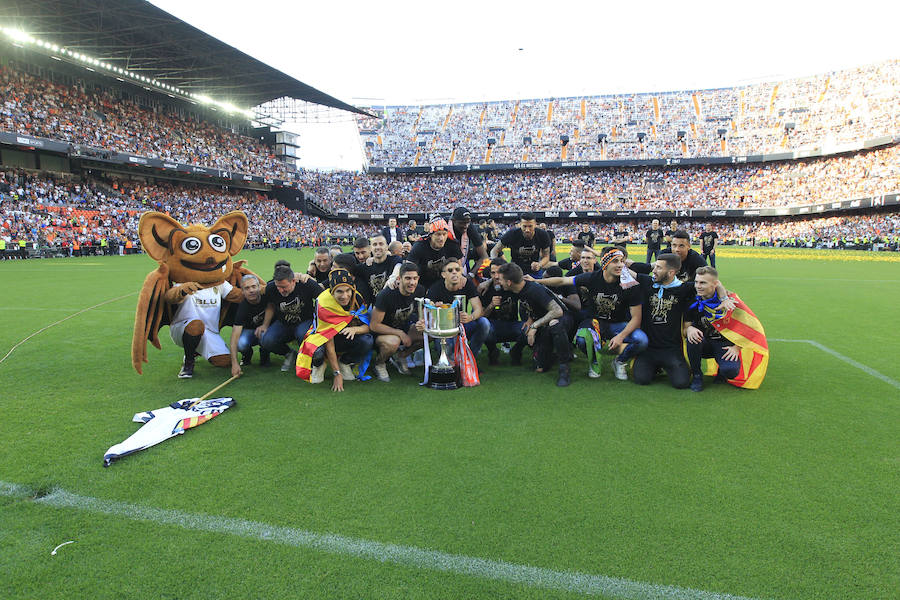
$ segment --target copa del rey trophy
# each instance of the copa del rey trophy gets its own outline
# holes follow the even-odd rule
[[[434,389],[447,390],[457,389],[459,385],[459,369],[448,346],[448,340],[456,337],[460,334],[459,326],[460,322],[459,316],[465,301],[465,295],[456,295],[452,305],[434,304],[429,300],[424,298],[417,298],[419,317],[425,324],[425,351],[427,360],[425,378],[423,383]],[[440,343],[440,355],[438,361],[432,364],[430,358],[432,352],[427,337],[433,337],[438,339]]]

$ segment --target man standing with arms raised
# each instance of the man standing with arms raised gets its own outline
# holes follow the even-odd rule
[[[511,262],[519,266],[522,272],[539,278],[550,261],[551,240],[546,231],[537,227],[534,213],[526,212],[521,215],[519,226],[508,230],[494,247],[491,252],[491,258],[503,257],[503,248],[510,248]]]

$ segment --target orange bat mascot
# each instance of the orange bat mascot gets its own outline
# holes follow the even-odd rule
[[[232,258],[242,249],[247,238],[248,220],[244,212],[234,211],[225,215],[209,228],[196,224],[185,227],[167,215],[159,212],[148,212],[142,215],[139,224],[139,236],[144,251],[159,263],[159,268],[147,275],[138,300],[132,344],[132,363],[137,373],[142,374],[142,363],[147,361],[147,340],[160,349],[158,330],[168,324],[173,342],[185,349],[185,359],[179,377],[192,377],[195,353],[202,355],[213,365],[223,367],[230,366],[229,349],[219,334],[219,328],[227,324],[241,298],[240,279],[251,272],[243,268],[244,260],[233,263]]]

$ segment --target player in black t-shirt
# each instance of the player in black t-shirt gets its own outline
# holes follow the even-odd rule
[[[327,286],[328,279],[328,275],[332,267],[332,256],[330,250],[326,247],[322,246],[315,249],[314,259],[310,263],[307,273],[315,279],[320,285]]]
[[[406,241],[410,243],[414,243],[420,240],[421,236],[419,229],[415,220],[410,220],[408,223],[408,227],[405,233]]]
[[[521,355],[524,343],[524,321],[520,318],[518,298],[515,294],[503,288],[500,282],[500,268],[508,262],[503,258],[491,258],[490,272],[491,276],[490,283],[485,286],[485,291],[481,293],[482,304],[485,308],[491,327],[486,343],[490,365],[499,364],[499,351],[496,343],[515,342],[511,352],[511,364],[521,364]]]
[[[453,238],[460,246],[465,261],[463,264],[464,272],[467,276],[473,273],[482,262],[488,258],[487,247],[478,227],[472,223],[470,211],[464,207],[456,207],[453,212],[451,218]],[[473,269],[469,261],[474,261],[475,268]]]
[[[651,223],[651,228],[646,232],[645,241],[647,246],[646,263],[650,263],[654,260],[658,258],[661,251],[661,246],[663,239],[664,233],[660,228],[660,223],[658,219],[653,219]]]
[[[642,296],[637,286],[622,283],[621,278],[625,257],[624,252],[616,247],[607,247],[602,250],[599,268],[575,277],[566,277],[537,280],[547,285],[554,286],[573,284],[590,298],[589,313],[582,313],[583,317],[578,326],[579,333],[576,341],[579,347],[591,357],[593,353],[587,345],[594,319],[598,322],[601,340],[607,342],[607,348],[613,352],[622,351],[613,361],[614,375],[621,380],[627,380],[627,362],[647,348],[647,336],[640,328],[642,316]],[[589,377],[599,377],[599,360],[595,369],[593,364],[589,365]]]
[[[518,265],[523,272],[538,277],[542,275],[543,270],[550,261],[551,241],[546,231],[537,227],[535,218],[532,213],[523,213],[518,227],[512,228],[505,233],[491,251],[491,258],[502,257],[504,247],[510,248],[511,262]]]
[[[614,228],[612,236],[612,241],[613,245],[617,246],[625,250],[629,241],[630,236],[626,229],[622,229]]]
[[[664,241],[666,242],[666,246],[663,253],[672,253],[672,239],[678,228],[676,220],[672,220],[670,223],[669,229],[666,230],[664,234]]]
[[[648,349],[634,358],[633,373],[635,382],[641,385],[649,384],[660,367],[666,372],[672,386],[677,389],[687,388],[690,383],[690,372],[684,357],[682,331],[683,315],[697,294],[693,282],[682,282],[675,276],[681,267],[679,256],[664,252],[653,265],[653,277],[639,273],[638,279],[643,298],[643,311],[641,325],[648,338]]]
[[[289,371],[295,368],[297,352],[292,350],[288,344],[292,339],[300,344],[312,324],[314,301],[324,289],[312,279],[298,283],[288,261],[277,261],[273,279],[266,285],[263,301],[267,303],[263,324],[257,330],[261,347],[271,352],[285,356],[281,371]]]
[[[427,289],[425,297],[431,300],[449,305],[453,303],[456,295],[464,295],[471,311],[465,310],[466,307],[460,307],[460,322],[464,328],[469,346],[474,356],[478,355],[490,331],[490,324],[485,316],[485,311],[475,285],[463,275],[461,261],[457,259],[449,259],[444,265],[441,272],[442,278]],[[425,322],[419,321],[423,326]]]
[[[399,284],[396,289],[384,288],[376,298],[369,329],[376,335],[375,342],[378,353],[373,365],[378,378],[383,381],[390,381],[385,362],[397,353],[397,359],[394,364],[402,374],[408,374],[409,370],[406,366],[406,357],[417,348],[422,346],[422,334],[414,327],[418,317],[415,299],[425,297],[425,290],[419,283],[418,267],[414,263],[406,262],[399,267]]]
[[[557,260],[555,238],[555,232],[547,227],[547,224],[542,222],[539,226],[539,228],[545,231],[548,235],[550,239],[550,262],[554,264]]]
[[[590,228],[590,224],[584,223],[581,227],[581,231],[577,234],[576,238],[583,243],[583,247],[591,247],[595,244],[596,237],[594,233]]]
[[[237,308],[232,329],[230,341],[231,371],[233,376],[241,374],[241,366],[248,366],[251,362],[254,346],[260,343],[256,332],[257,328],[263,324],[267,305],[262,299],[260,292],[260,281],[256,276],[248,274],[241,279],[241,291],[244,297]],[[260,347],[260,366],[267,366],[269,362],[269,351]],[[240,351],[242,357],[239,362],[237,356]]]
[[[707,266],[697,270],[695,281],[697,295],[695,303],[690,306],[685,316],[684,330],[687,341],[687,351],[692,377],[690,386],[692,391],[703,391],[703,386],[701,358],[714,358],[718,365],[718,372],[715,381],[724,381],[737,377],[740,371],[740,358],[741,348],[728,340],[712,325],[708,314],[702,309],[701,302],[716,299],[719,283],[717,269]]]
[[[565,272],[571,271],[578,262],[585,247],[585,242],[580,239],[576,239],[572,241],[569,253],[569,257],[557,262],[558,266]]]
[[[353,245],[353,253],[356,260],[357,264],[364,264],[371,255],[371,245],[368,237],[360,236],[355,239]]]
[[[696,270],[702,266],[706,266],[706,262],[700,254],[691,249],[691,243],[690,236],[685,230],[679,230],[674,233],[672,237],[672,253],[677,255],[681,261],[681,267],[675,276],[682,281],[694,281]]]
[[[377,295],[392,279],[396,279],[399,272],[399,266],[402,261],[399,257],[389,255],[386,239],[381,235],[376,235],[369,240],[372,254],[364,263],[355,266],[352,271],[356,281],[357,289],[363,296],[365,303],[371,305]],[[366,281],[366,285],[363,289],[359,285],[360,280]]]
[[[703,258],[714,268],[716,267],[716,250],[718,243],[717,241],[718,237],[717,232],[713,230],[711,224],[707,224],[705,231],[701,235],[701,246]]]
[[[573,358],[568,333],[572,323],[572,317],[566,310],[561,300],[540,284],[524,280],[522,269],[517,265],[512,263],[500,267],[500,283],[504,290],[515,293],[527,305],[531,315],[526,332],[526,343],[535,348],[537,361],[536,372],[543,372],[550,363],[554,354],[559,363],[559,371],[557,386],[563,387],[570,385],[570,371],[569,364]]]
[[[458,243],[448,238],[449,232],[449,226],[443,218],[436,218],[430,223],[431,233],[414,244],[407,259],[419,266],[420,284],[427,289],[435,283],[441,280],[441,269],[446,261],[450,259],[462,259],[461,249]]]

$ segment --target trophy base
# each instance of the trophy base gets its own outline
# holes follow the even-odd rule
[[[452,367],[431,367],[429,374],[429,380],[428,387],[437,390],[453,390],[458,388],[458,380],[459,374],[457,369]]]

